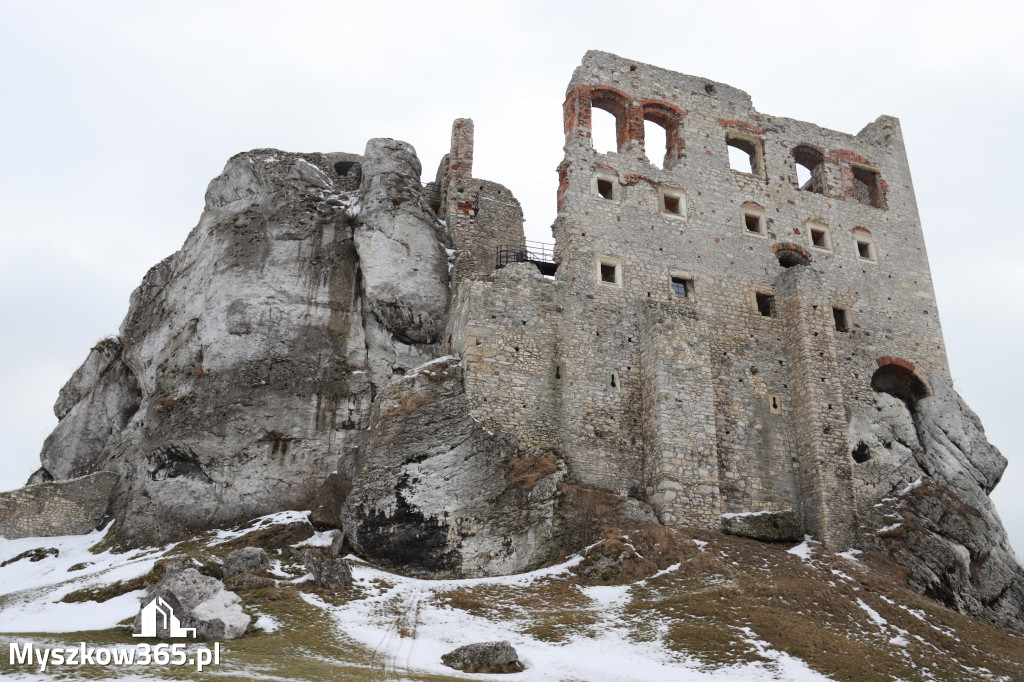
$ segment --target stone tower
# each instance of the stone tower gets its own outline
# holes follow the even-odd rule
[[[480,418],[533,444],[560,449],[580,481],[648,500],[665,523],[717,528],[723,513],[793,510],[807,530],[834,546],[847,545],[857,516],[847,412],[854,403],[870,404],[879,389],[913,402],[929,393],[927,376],[948,366],[899,121],[883,115],[855,136],[757,112],[747,94],[731,86],[591,51],[572,75],[564,105],[565,156],[558,169],[558,216],[553,227],[557,273],[548,279],[527,263],[493,271],[485,256],[498,239],[523,239],[509,222],[501,236],[456,226],[483,267],[458,280],[448,344],[464,358],[468,391]],[[595,108],[613,116],[617,149],[603,154],[591,145]],[[459,181],[478,190],[473,219],[486,221],[487,201],[480,182],[461,175]],[[453,139],[453,158],[466,156],[465,121],[459,121]],[[448,191],[448,220],[460,205]],[[652,123],[665,135],[645,140]],[[730,167],[730,147],[745,165]]]

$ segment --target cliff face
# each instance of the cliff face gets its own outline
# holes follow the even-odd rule
[[[97,346],[61,392],[55,410],[60,422],[43,447],[42,468],[32,480],[67,479],[103,469],[121,475],[112,504],[119,539],[129,544],[171,540],[186,532],[212,527],[287,508],[304,508],[322,480],[361,445],[374,393],[407,369],[437,356],[449,295],[445,234],[421,196],[419,163],[410,145],[390,140],[372,140],[365,155],[298,155],[263,149],[235,156],[208,188],[203,216],[180,250],[151,269],[133,296],[119,336]]]
[[[932,395],[909,404],[889,393],[878,393],[875,406],[856,410],[850,416],[850,439],[856,464],[855,494],[864,532],[861,545],[887,552],[909,571],[909,581],[926,594],[955,609],[1012,629],[1024,631],[1024,570],[1018,565],[996,510],[989,497],[1008,462],[986,438],[979,418],[955,391],[947,375],[936,373],[929,377]]]

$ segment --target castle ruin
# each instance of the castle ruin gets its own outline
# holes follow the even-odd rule
[[[928,376],[948,367],[918,212],[898,119],[882,115],[855,136],[757,112],[748,94],[734,87],[591,51],[572,75],[564,104],[565,157],[559,166],[553,254],[526,245],[518,203],[505,187],[472,177],[473,124],[464,118],[454,123],[450,153],[442,162],[432,191],[457,251],[445,349],[462,357],[467,395],[476,418],[527,443],[559,449],[579,481],[649,501],[665,524],[717,528],[726,513],[793,510],[807,531],[836,548],[850,543],[858,517],[856,492],[865,455],[848,436],[851,407],[874,405],[876,391],[896,395],[909,405],[929,394]],[[617,151],[601,154],[592,146],[592,112],[596,108],[614,115]],[[666,146],[644,140],[645,121],[664,128]],[[730,147],[749,158],[749,168],[730,168]]]

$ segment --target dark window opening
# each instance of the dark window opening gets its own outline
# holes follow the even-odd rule
[[[857,243],[858,255],[861,259],[868,260],[874,260],[874,256],[871,242],[858,240]]]
[[[868,461],[871,457],[868,445],[864,441],[860,441],[851,453],[853,458],[856,463],[863,463]]]
[[[678,296],[687,297],[692,293],[692,282],[686,279],[677,277],[671,277],[671,285],[673,293]]]
[[[871,379],[871,387],[874,391],[888,393],[902,400],[912,411],[918,400],[927,396],[929,391],[925,383],[910,370],[900,365],[892,364],[887,364],[876,370]]]
[[[610,382],[609,384],[611,388],[617,388],[617,378],[616,376],[613,372],[610,377]]]
[[[612,264],[601,263],[600,267],[601,279],[602,282],[616,284],[616,266]]]
[[[730,166],[733,170],[756,175],[762,175],[762,168],[759,143],[740,136],[727,135],[726,140],[728,147]]]
[[[832,310],[834,318],[835,330],[839,332],[849,332],[847,313],[844,309],[833,307]]]
[[[611,200],[613,197],[613,183],[609,180],[599,178],[597,181],[597,192],[602,198]]]
[[[680,197],[665,194],[662,198],[663,200],[663,208],[665,212],[680,215],[682,214]]]
[[[774,296],[770,294],[758,292],[756,295],[756,303],[758,311],[762,316],[769,317],[775,317],[775,309]]]
[[[797,166],[797,180],[799,188],[804,191],[824,194],[824,176],[823,156],[818,150],[802,144],[793,150],[793,156]]]
[[[829,248],[829,246],[826,232],[823,229],[811,228],[810,233],[813,246],[823,249]]]
[[[764,232],[762,225],[762,216],[755,213],[744,213],[744,221],[745,227],[748,232],[760,234]]]
[[[875,171],[853,165],[852,169],[855,192],[857,201],[863,204],[875,207],[882,207],[879,174]]]
[[[785,268],[789,268],[799,265],[806,265],[810,262],[806,256],[802,253],[793,249],[780,249],[777,254],[777,258],[780,265]]]
[[[334,168],[337,173],[341,176],[346,176],[350,171],[356,164],[356,162],[346,161],[342,161],[334,164]]]

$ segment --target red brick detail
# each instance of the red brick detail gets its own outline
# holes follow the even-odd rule
[[[645,181],[652,185],[659,185],[658,181],[643,175],[637,174],[628,174],[623,177],[624,184],[631,186],[636,184],[641,181]]]
[[[457,209],[467,214],[472,211],[475,212],[475,205],[470,201],[458,202]]]
[[[682,157],[683,150],[685,147],[685,143],[680,134],[683,119],[687,112],[665,102],[654,100],[645,100],[641,102],[642,119],[652,121],[665,129],[667,142],[666,159],[669,164]]]
[[[777,243],[772,246],[772,250],[774,254],[778,254],[781,251],[793,251],[798,253],[810,262],[812,260],[811,255],[805,248],[793,243]]]
[[[733,128],[743,130],[747,132],[755,134],[759,136],[764,134],[764,130],[751,124],[737,120],[731,120],[719,119],[718,123],[726,128]]]
[[[748,200],[743,202],[742,206],[748,208],[755,208],[763,210],[765,208],[753,201]]]
[[[853,232],[862,232],[867,234],[870,235],[872,234],[870,230],[864,227],[860,226],[856,226],[850,231]]]
[[[876,361],[879,367],[883,367],[889,365],[896,365],[912,372],[915,372],[915,365],[907,360],[893,356],[885,356],[877,359]]]
[[[830,150],[826,156],[835,163],[853,163],[870,166],[872,165],[867,158],[853,151],[841,149]]]

